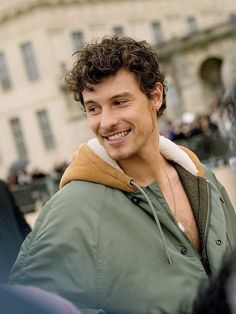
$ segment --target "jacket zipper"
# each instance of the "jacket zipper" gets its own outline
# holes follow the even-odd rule
[[[206,247],[206,242],[208,234],[209,228],[209,223],[211,211],[211,202],[210,200],[211,192],[208,179],[207,181],[206,179],[207,190],[208,200],[208,209],[207,214],[206,225],[203,238],[202,250],[201,254],[195,249],[191,243],[190,243],[197,256],[198,256],[202,264],[208,278],[211,279],[212,275],[212,274],[209,263],[207,258]],[[184,234],[187,240],[190,242],[187,236]]]
[[[198,254],[200,253],[197,251],[189,240],[185,233],[183,231],[183,234],[186,239],[190,244],[193,250],[201,262],[208,278],[209,279],[211,279],[212,275],[207,257],[206,250],[206,240],[208,235],[209,227],[209,223],[211,210],[211,206],[210,197],[211,193],[208,180],[206,180],[207,187],[208,203],[208,209],[207,214],[206,225],[203,238],[203,243],[202,248],[203,246],[202,254]],[[176,221],[172,215],[172,218],[175,222],[177,225]]]

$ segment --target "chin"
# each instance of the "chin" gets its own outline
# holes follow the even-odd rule
[[[116,150],[118,151],[112,150],[110,150],[105,148],[107,153],[112,159],[116,161],[120,161],[128,159],[131,157],[132,157],[133,153],[132,152],[122,151]]]
[[[123,159],[127,159],[126,158],[123,154],[116,153],[112,152],[114,153],[107,151],[109,150],[106,150],[108,155],[114,160],[117,161],[119,161]]]
[[[124,145],[119,146],[121,147],[111,147],[113,146],[106,143],[104,141],[99,143],[103,146],[107,153],[113,160],[118,161],[124,160],[130,158],[135,155],[137,154],[138,148],[133,145],[131,145],[127,143]]]

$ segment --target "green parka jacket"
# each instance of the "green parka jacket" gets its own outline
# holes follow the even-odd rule
[[[204,168],[193,153],[176,145],[167,139],[160,137],[160,151],[165,158],[173,161],[192,206],[199,232],[201,247],[200,254],[195,250],[186,236],[178,227],[157,183],[153,181],[149,186],[141,188],[119,168],[117,164],[106,155],[105,151],[95,139],[81,146],[73,161],[66,171],[61,182],[62,188],[43,208],[32,232],[24,242],[11,274],[11,283],[28,284],[55,292],[70,300],[84,313],[133,314],[158,314],[162,308],[169,313],[177,313],[181,309],[190,312],[191,305],[201,282],[216,274],[224,257],[231,253],[236,241],[235,213],[224,188],[210,171]]]

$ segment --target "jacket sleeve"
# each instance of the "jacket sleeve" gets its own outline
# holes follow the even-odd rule
[[[236,219],[235,210],[224,187],[221,184],[221,193],[222,197],[225,207],[226,208],[225,213],[227,224],[227,233],[229,234],[230,238],[231,247],[232,249],[236,247]]]
[[[83,184],[81,189],[74,188],[72,183],[66,186],[54,196],[52,200],[48,202],[42,210],[33,230],[26,239],[23,244],[10,276],[10,282],[19,284],[35,286],[59,294],[73,303],[86,314],[98,313],[100,314],[105,313],[98,304],[96,279],[97,277],[97,256],[99,232],[99,208],[101,208],[101,197],[97,198],[99,199],[88,197],[88,189],[83,190]]]

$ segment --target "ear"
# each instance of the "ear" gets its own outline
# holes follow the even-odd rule
[[[152,102],[152,106],[155,111],[158,111],[160,108],[162,104],[163,98],[163,86],[162,84],[158,82],[156,85],[155,89],[153,91],[151,96]]]

